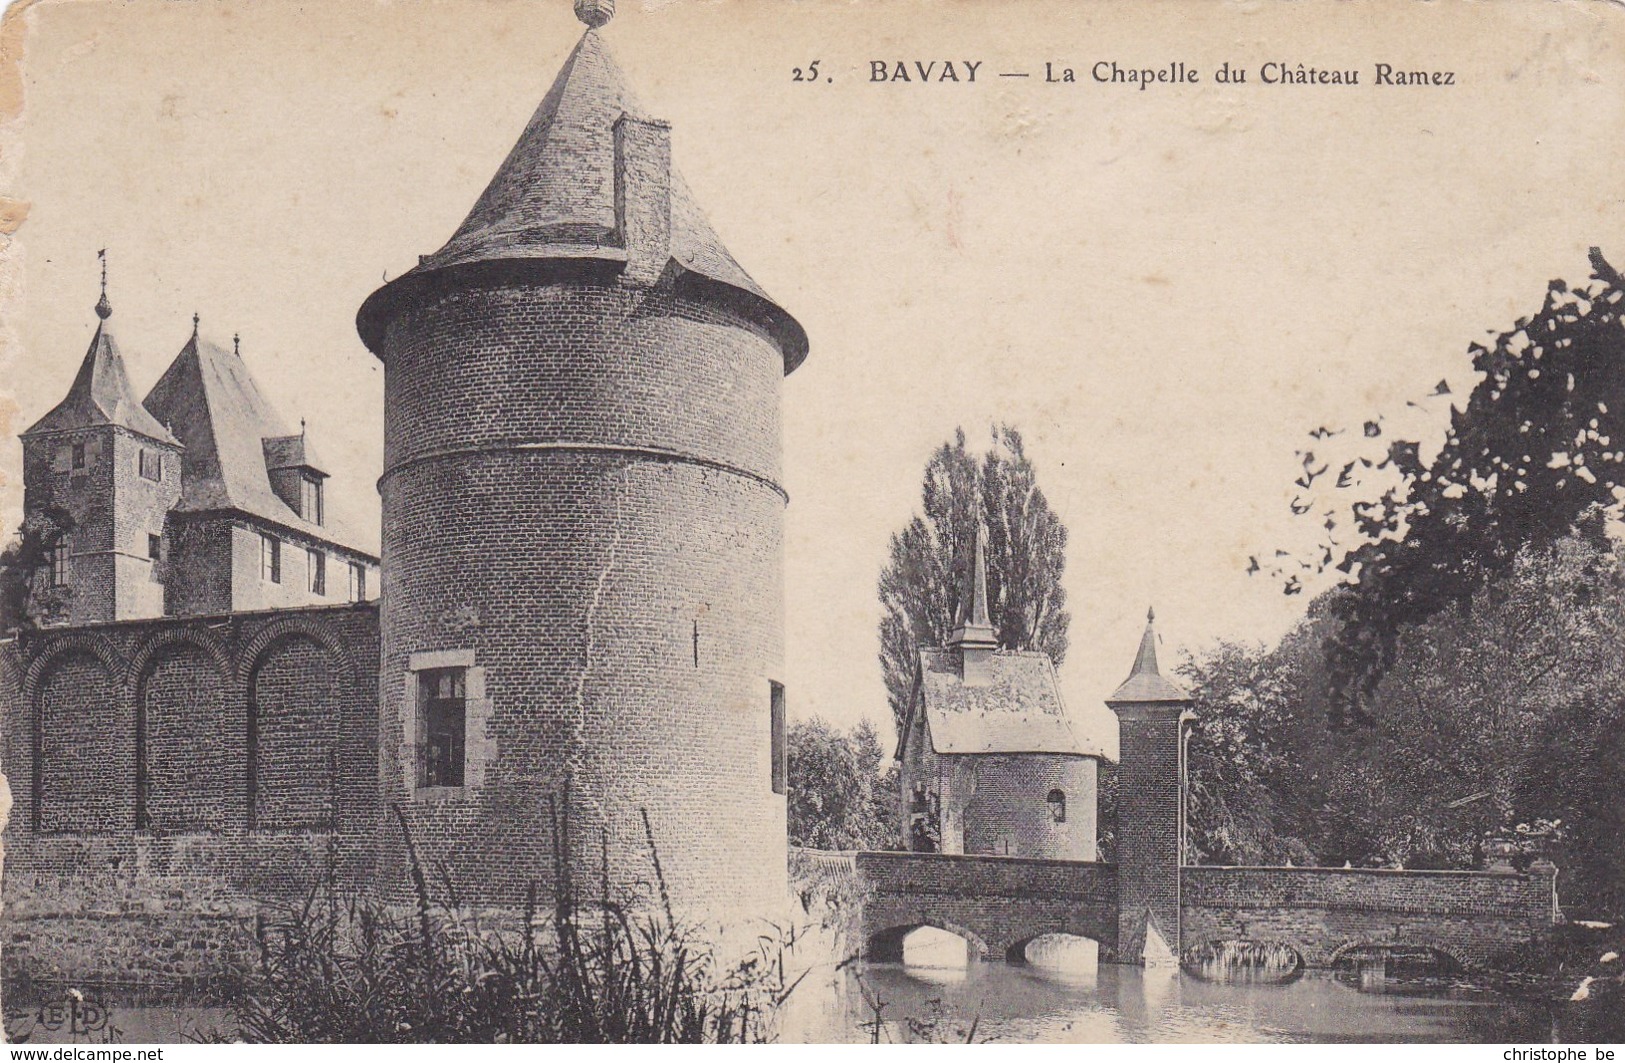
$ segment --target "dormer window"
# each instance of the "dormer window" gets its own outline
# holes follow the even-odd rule
[[[301,477],[300,506],[300,515],[306,520],[317,525],[324,525],[323,485],[321,476],[306,473]]]

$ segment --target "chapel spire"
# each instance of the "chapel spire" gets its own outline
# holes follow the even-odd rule
[[[960,602],[957,624],[949,639],[949,648],[960,651],[961,675],[965,684],[970,686],[985,685],[990,679],[990,659],[998,644],[996,632],[990,621],[985,560],[985,530],[978,520],[970,563],[967,567]]]

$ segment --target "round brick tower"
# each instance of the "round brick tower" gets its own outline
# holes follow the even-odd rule
[[[655,856],[672,901],[686,917],[738,917],[777,910],[785,900],[785,806],[783,794],[783,595],[780,382],[807,354],[805,332],[735,264],[671,167],[669,127],[642,115],[599,37],[604,5],[589,3],[589,26],[511,153],[447,246],[370,296],[357,315],[361,338],[386,366],[380,754],[384,803],[401,811],[382,826],[381,879],[403,886],[407,836],[432,883],[443,867],[466,903],[517,905],[534,884],[544,902],[560,879],[563,850],[579,896],[658,892]]]

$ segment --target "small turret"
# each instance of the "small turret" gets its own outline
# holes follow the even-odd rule
[[[1190,694],[1160,673],[1156,649],[1155,613],[1148,609],[1147,622],[1130,675],[1105,702],[1119,717],[1120,732],[1118,822],[1119,910],[1119,947],[1123,956],[1154,963],[1181,956],[1180,877],[1185,831],[1185,733],[1192,719]]]

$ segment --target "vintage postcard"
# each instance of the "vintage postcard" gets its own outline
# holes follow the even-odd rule
[[[701,0],[17,0],[0,21],[0,756],[8,793],[0,929],[5,1038],[36,1043],[599,1042],[1497,1043],[1526,1061],[1625,1038],[1625,196],[1625,8],[1597,2]]]

